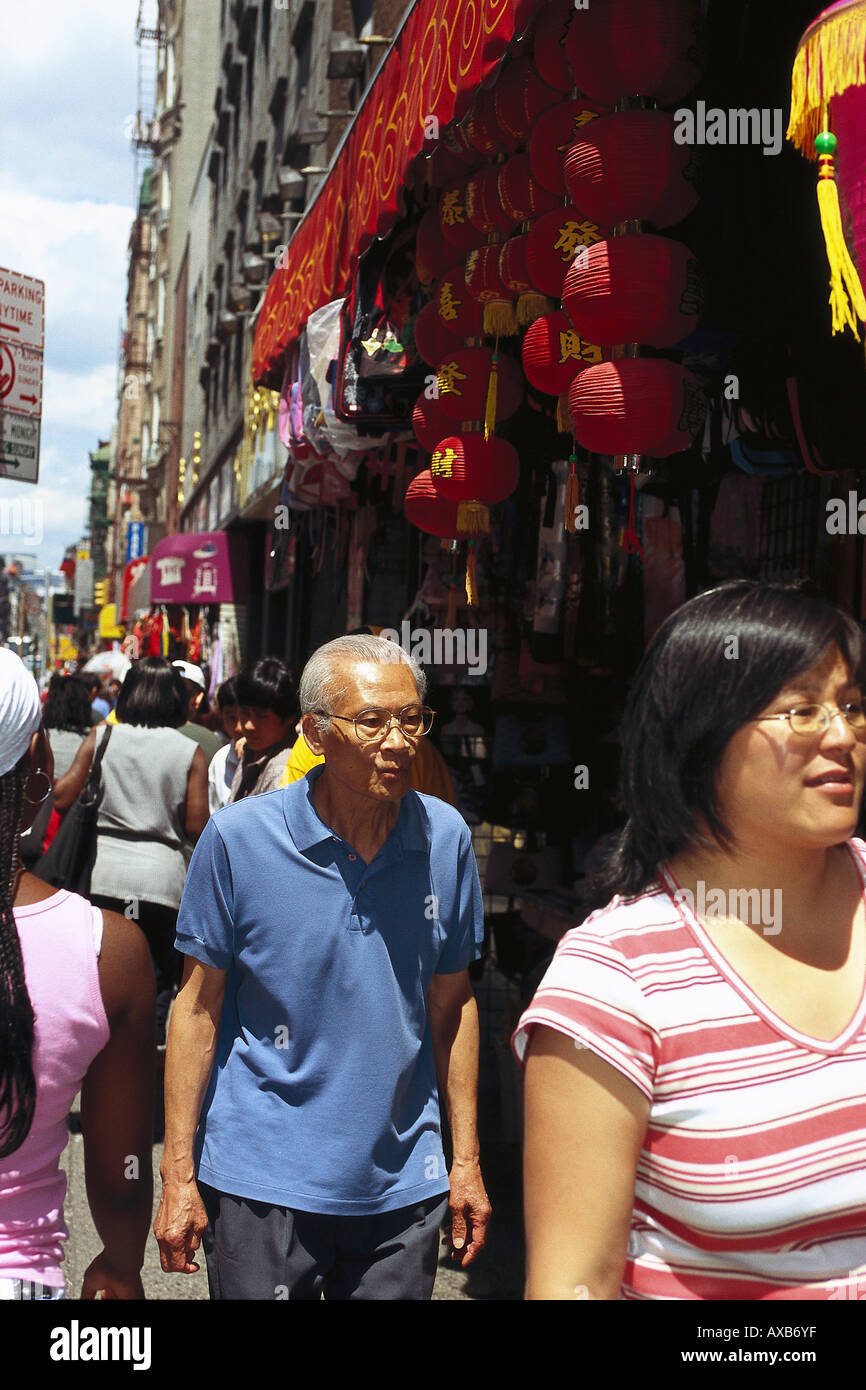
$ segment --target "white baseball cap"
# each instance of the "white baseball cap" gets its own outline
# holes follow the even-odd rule
[[[182,660],[172,661],[172,665],[183,677],[199,687],[203,691],[207,690],[203,671],[200,667],[191,663]]]

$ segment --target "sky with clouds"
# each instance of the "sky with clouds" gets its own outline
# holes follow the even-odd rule
[[[138,51],[135,44],[136,0],[34,0],[30,5],[6,2],[0,4],[0,51],[3,55],[3,79],[0,85],[0,265],[45,280],[45,355],[40,480],[36,487],[0,477],[0,499],[22,498],[25,536],[0,535],[0,553],[34,554],[39,563],[57,569],[66,545],[76,542],[85,530],[90,451],[109,436],[115,418],[119,342],[125,306],[127,248],[134,212],[134,157],[123,126],[136,107]],[[8,528],[14,509],[3,513]]]

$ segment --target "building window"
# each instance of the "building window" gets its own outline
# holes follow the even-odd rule
[[[271,0],[263,0],[262,11],[262,44],[266,54],[269,48],[271,17]]]
[[[296,55],[298,66],[296,86],[296,96],[298,103],[303,99],[309,79],[311,63],[313,34],[314,6],[310,0],[306,0],[299,15],[291,41]]]

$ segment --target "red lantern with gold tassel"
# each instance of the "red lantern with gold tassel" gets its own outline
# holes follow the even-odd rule
[[[537,319],[528,329],[522,342],[522,359],[525,377],[537,390],[552,395],[559,395],[567,390],[575,376],[589,367],[602,361],[601,347],[584,340],[576,330],[566,310],[558,310]]]
[[[420,311],[415,321],[414,330],[414,342],[421,360],[434,367],[455,345],[454,333],[440,320],[435,300],[431,300]]]
[[[487,234],[497,231],[510,231],[515,222],[504,209],[500,198],[499,181],[500,165],[491,165],[471,177],[467,184],[466,197],[466,207],[469,220],[476,229]]]
[[[454,249],[442,236],[437,208],[429,208],[424,214],[418,225],[415,255],[416,272],[421,283],[426,284],[445,273],[454,262]]]
[[[533,33],[533,64],[541,79],[550,87],[562,93],[568,93],[575,85],[567,54],[566,39],[569,26],[576,14],[574,0],[548,0],[535,25]]]
[[[563,207],[544,215],[527,232],[526,257],[527,267],[532,284],[540,294],[559,299],[567,270],[579,250],[600,240],[599,228],[574,207]]]
[[[467,206],[467,190],[468,178],[449,185],[443,190],[438,210],[440,230],[446,242],[458,250],[465,252],[484,243],[485,237],[469,220]]]
[[[453,419],[443,411],[437,398],[429,398],[425,391],[420,394],[415,403],[412,414],[412,427],[418,441],[427,452],[431,452],[442,438],[453,430]]]
[[[583,98],[557,103],[542,113],[532,126],[528,144],[528,154],[533,177],[546,189],[562,198],[566,196],[564,165],[568,151],[586,127],[606,112],[607,108]]]
[[[524,142],[534,122],[541,113],[560,99],[561,93],[544,82],[535,70],[528,55],[514,59],[503,67],[494,89],[494,114],[499,127],[499,148],[511,153]]]
[[[663,458],[688,447],[703,425],[706,413],[706,398],[697,379],[682,366],[660,358],[623,358],[594,366],[576,376],[568,391],[575,438],[588,451],[604,455],[641,454]]]
[[[422,532],[445,539],[464,539],[468,533],[459,529],[457,520],[458,502],[440,494],[436,489],[429,468],[420,472],[409,482],[404,499],[404,513],[408,521]]]
[[[486,440],[480,433],[462,433],[443,438],[431,455],[430,472],[434,487],[441,497],[458,504],[457,521],[461,531],[480,535],[489,531],[489,506],[505,500],[517,487],[520,471],[519,458],[513,446],[495,435]]]
[[[638,342],[658,348],[673,347],[697,328],[704,302],[704,276],[697,261],[688,247],[669,238],[640,233],[600,241],[575,258],[565,278],[561,299],[572,321],[582,336],[603,346]]]
[[[509,230],[517,224],[536,219],[561,204],[561,199],[542,186],[532,175],[528,153],[522,153],[514,156],[499,167],[497,172],[498,200],[504,215],[507,219]]]
[[[435,288],[433,301],[441,324],[453,335],[462,339],[483,336],[483,308],[469,293],[464,280],[464,267],[460,263],[443,276]]]
[[[499,272],[499,255],[501,248],[499,244],[492,244],[469,252],[465,265],[465,281],[471,295],[483,305],[483,327],[485,336],[512,336],[518,332],[518,327],[513,296],[503,284]]]
[[[611,106],[620,98],[636,94],[655,99],[661,106],[670,105],[689,95],[699,79],[707,56],[706,28],[698,0],[606,0],[602,5],[594,2],[576,15],[566,37],[566,50],[576,86],[590,97]]]
[[[509,419],[520,406],[524,396],[523,376],[519,365],[511,358],[483,348],[462,348],[450,353],[437,367],[438,402],[445,414],[455,421],[484,421],[488,407],[490,384],[494,367],[498,367],[498,376],[494,373],[497,391],[494,421]]]
[[[675,122],[673,116],[663,111],[635,109],[604,116],[585,127],[567,152],[564,163],[565,181],[572,201],[607,232],[624,220],[642,220],[664,229],[683,219],[696,205],[699,197],[692,178],[694,171],[693,150],[675,141]]]

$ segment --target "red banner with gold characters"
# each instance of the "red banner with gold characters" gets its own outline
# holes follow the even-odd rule
[[[253,349],[253,376],[257,383],[267,376],[314,309],[348,291],[355,260],[377,234],[385,234],[399,213],[401,189],[412,162],[425,147],[435,148],[431,133],[465,111],[471,93],[499,60],[512,37],[518,0],[418,0],[390,51],[313,206],[299,226],[284,257],[285,262],[271,277],[260,314]]]

